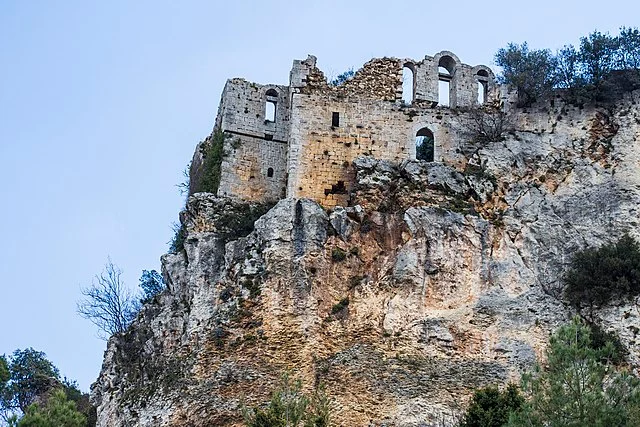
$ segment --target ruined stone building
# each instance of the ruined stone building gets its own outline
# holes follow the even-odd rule
[[[223,92],[215,126],[227,134],[218,195],[253,200],[277,200],[285,197],[310,198],[327,207],[346,204],[349,190],[354,180],[353,159],[363,155],[399,162],[408,159],[446,162],[456,166],[461,160],[455,151],[460,142],[452,125],[466,111],[498,96],[498,87],[491,69],[483,65],[472,66],[463,64],[453,52],[443,51],[420,61],[392,58],[378,58],[370,60],[350,79],[338,85],[330,85],[317,67],[315,57],[294,61],[288,86],[276,85],[261,85],[237,78],[228,80]],[[416,147],[427,144],[417,152]]]

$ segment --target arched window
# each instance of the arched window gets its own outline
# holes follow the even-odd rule
[[[433,133],[426,127],[421,129],[417,132],[415,141],[416,145],[416,159],[429,162],[434,162],[434,152],[435,144],[434,137]]]
[[[487,71],[482,69],[477,72],[476,77],[477,82],[478,86],[478,95],[477,102],[481,105],[485,103],[487,99],[488,87],[489,75]]]
[[[265,112],[265,123],[272,123],[276,121],[276,109],[278,96],[278,92],[274,89],[270,89],[266,91]]]
[[[450,56],[446,55],[441,57],[438,63],[438,78],[439,82],[438,89],[439,89],[438,96],[438,104],[444,106],[450,106],[451,81],[453,78],[455,67],[455,60]]]
[[[274,173],[274,172],[273,168],[268,168],[267,174],[267,178],[268,176],[269,178],[273,177]]]
[[[413,101],[415,93],[415,73],[412,64],[406,63],[403,68],[402,81],[402,100],[405,105],[410,105]]]

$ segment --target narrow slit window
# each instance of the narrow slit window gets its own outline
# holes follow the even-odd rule
[[[340,119],[339,112],[333,112],[332,115],[332,126],[335,127],[339,127],[340,121]]]
[[[269,178],[273,177],[274,173],[274,172],[273,168],[268,168],[267,174],[267,178],[268,176]]]

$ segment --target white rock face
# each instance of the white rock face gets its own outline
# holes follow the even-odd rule
[[[335,209],[328,214],[312,200],[283,199],[256,221],[254,231],[233,234],[244,221],[262,213],[261,208],[203,194],[192,195],[182,219],[189,229],[184,251],[161,258],[168,289],[144,310],[127,333],[110,339],[101,374],[92,389],[101,426],[180,426],[241,425],[240,407],[264,403],[285,369],[302,379],[307,391],[323,382],[334,403],[335,425],[422,426],[453,422],[451,415],[462,407],[475,387],[514,381],[542,355],[550,333],[574,314],[562,298],[562,275],[575,250],[615,240],[626,232],[640,240],[640,93],[634,91],[612,111],[559,105],[516,115],[517,131],[502,140],[478,147],[468,160],[478,167],[460,171],[443,164],[406,161],[397,166],[366,157],[356,160],[358,186],[352,195],[352,206]],[[603,328],[617,333],[630,350],[630,363],[639,366],[637,305],[612,306],[597,313]]]

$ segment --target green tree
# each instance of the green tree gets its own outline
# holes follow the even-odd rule
[[[582,37],[580,45],[579,54],[580,61],[582,65],[582,73],[587,83],[593,85],[596,89],[601,85],[605,77],[614,69],[618,51],[618,40],[607,33],[602,33],[595,31],[585,37]]]
[[[154,297],[165,289],[165,284],[162,276],[155,270],[147,271],[149,270],[143,270],[142,275],[139,281],[139,285],[143,292],[141,303],[146,303],[152,300]]]
[[[607,244],[597,248],[587,248],[575,254],[564,277],[565,286],[565,295],[571,304],[579,310],[586,308],[593,310],[596,306],[600,306],[619,298],[636,296],[640,294],[640,246],[630,235],[625,235],[616,242]]]
[[[532,104],[535,100],[551,91],[555,84],[555,58],[548,49],[530,50],[526,42],[521,45],[511,43],[497,52],[495,56],[495,63],[502,68],[502,72],[498,77],[498,82],[512,85],[518,90],[518,104],[524,106]]]
[[[620,69],[631,69],[640,70],[640,31],[636,28],[629,28],[621,27],[619,36],[617,37],[618,43],[618,47],[617,64]]]
[[[508,422],[510,414],[519,410],[524,402],[524,398],[521,394],[517,386],[513,384],[509,384],[505,390],[501,392],[497,387],[492,386],[477,390],[474,394],[470,405],[460,422],[459,427],[500,427],[504,425]]]
[[[5,413],[17,410],[24,412],[28,406],[32,404],[36,398],[44,395],[59,384],[59,374],[58,370],[46,357],[45,353],[29,348],[24,350],[17,350],[12,354],[8,368],[10,376],[5,385],[3,394],[0,401],[0,405]]]
[[[292,381],[286,373],[282,378],[280,386],[272,393],[271,400],[266,408],[244,409],[243,414],[247,427],[328,427],[330,420],[330,401],[321,386],[310,398],[302,392],[302,386],[300,380]]]
[[[576,316],[571,323],[560,328],[552,336],[546,353],[547,359],[544,366],[538,365],[533,373],[523,376],[523,389],[528,397],[521,410],[510,417],[509,426],[581,427],[586,426],[600,427],[621,426],[635,426],[640,402],[640,384],[637,378],[623,372],[617,372],[608,360],[615,351],[610,343],[599,349],[594,349],[591,340],[591,329]]]
[[[581,68],[580,55],[573,45],[566,45],[556,53],[555,58],[554,82],[558,88],[573,89],[584,86],[585,82],[581,72]]]
[[[57,389],[51,396],[44,405],[33,404],[28,407],[24,415],[17,423],[17,427],[85,427],[86,423],[86,419],[84,415],[77,411],[75,402],[68,400],[63,389]]]

